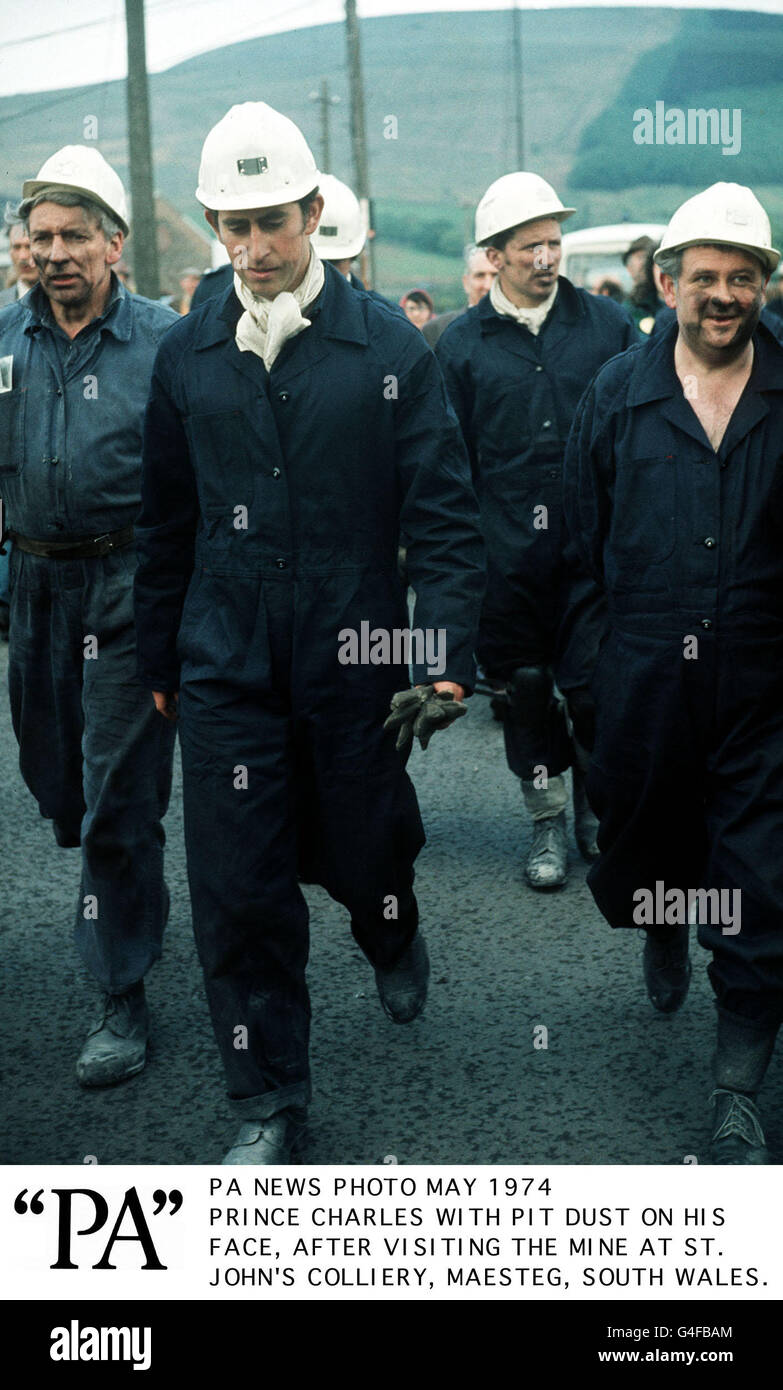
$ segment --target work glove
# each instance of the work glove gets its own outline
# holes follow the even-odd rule
[[[410,746],[415,736],[419,738],[422,749],[426,749],[433,733],[439,729],[447,727],[459,717],[467,713],[465,705],[455,700],[451,691],[435,692],[433,685],[425,685],[395,693],[391,701],[391,711],[384,724],[385,730],[397,731],[396,750],[405,750]]]

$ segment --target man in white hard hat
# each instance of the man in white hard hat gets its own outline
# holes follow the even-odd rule
[[[322,217],[311,238],[313,249],[322,261],[329,261],[356,288],[365,289],[363,283],[353,268],[355,259],[361,254],[367,239],[366,221],[358,200],[350,187],[334,176],[321,173],[318,192],[323,199]],[[190,303],[194,309],[208,298],[224,292],[233,281],[234,268],[230,263],[204,276]]]
[[[363,289],[361,282],[353,272],[353,262],[361,253],[367,239],[367,227],[360,203],[350,187],[332,175],[321,173],[319,177],[319,194],[323,197],[324,205],[320,220],[311,238],[311,245],[322,261],[328,261],[352,283]]]
[[[449,311],[435,316],[423,325],[422,332],[426,342],[434,348],[448,325],[465,312],[465,309],[475,306],[490,290],[497,273],[483,248],[472,244],[465,249],[462,283],[467,302],[464,308]]]
[[[11,563],[10,699],[22,774],[61,846],[81,848],[82,877],[74,930],[80,954],[104,993],[101,1008],[76,1065],[82,1086],[112,1085],[143,1069],[148,1039],[143,977],[159,955],[169,900],[163,879],[163,827],[171,777],[172,731],[150,713],[147,693],[136,678],[132,596],[133,524],[140,502],[142,419],[156,347],[177,315],[156,303],[127,293],[113,272],[129,228],[122,181],[94,147],[66,146],[46,161],[36,179],[25,181],[20,209],[40,281],[21,301],[0,311],[0,347],[4,389],[0,396],[0,478],[5,518],[14,542]]]
[[[607,593],[612,624],[596,672],[597,731],[589,788],[600,817],[601,858],[588,878],[596,901],[613,927],[645,927],[644,972],[654,1007],[673,1013],[685,1000],[690,976],[688,922],[698,922],[698,941],[713,953],[709,973],[719,1010],[711,1161],[726,1165],[770,1162],[755,1102],[783,1014],[783,521],[783,348],[760,320],[765,285],[780,256],[771,245],[769,218],[749,188],[720,182],[684,203],[673,216],[656,255],[667,303],[676,311],[676,323],[601,370],[581,402],[566,458],[567,524],[583,559]]]
[[[458,715],[473,679],[473,650],[483,583],[483,551],[465,451],[433,355],[400,313],[353,286],[310,245],[323,207],[315,161],[298,127],[263,102],[233,107],[205,138],[197,195],[237,271],[233,286],[183,319],[159,349],[147,414],[136,602],[140,675],[163,714],[178,712],[183,761],[185,830],[194,925],[212,1018],[234,1109],[244,1123],[224,1163],[263,1164],[287,1161],[299,1139],[309,1097],[308,909],[298,879],[319,882],[349,910],[354,937],[373,966],[384,1012],[396,1023],[412,1022],[426,999],[428,966],[413,888],[413,863],[424,839],[416,798],[404,766],[414,733],[426,741]],[[408,628],[406,589],[397,572],[398,535],[404,525],[418,631],[441,635],[440,660],[412,648],[416,689],[409,688],[408,657],[392,636]]]
[[[516,172],[496,180],[482,197],[476,213],[476,241],[498,273],[487,296],[448,326],[436,349],[467,444],[477,485],[488,558],[488,586],[482,614],[478,656],[490,682],[507,684],[508,706],[503,726],[508,767],[521,781],[525,804],[534,824],[524,870],[528,884],[538,891],[561,887],[567,875],[566,786],[562,774],[573,765],[575,824],[578,845],[586,859],[595,856],[595,821],[584,794],[583,775],[591,738],[591,705],[587,688],[603,622],[600,599],[589,580],[572,581],[563,556],[561,470],[568,430],[581,393],[600,365],[635,340],[634,329],[625,311],[610,300],[576,288],[557,273],[561,255],[561,222],[572,214],[545,180],[530,172]],[[552,675],[557,660],[559,687],[569,695],[569,726]],[[570,635],[564,640],[566,617]]]

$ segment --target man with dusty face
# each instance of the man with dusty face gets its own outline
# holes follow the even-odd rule
[[[55,320],[70,336],[102,313],[108,302],[111,290],[111,269],[122,257],[123,235],[119,229],[108,239],[97,219],[81,206],[67,207],[51,202],[42,202],[30,210],[28,222],[31,253],[39,274],[41,286],[50,301]]]
[[[682,253],[681,269],[676,280],[669,274],[661,275],[665,303],[676,310],[684,348],[705,365],[716,367],[734,362],[745,354],[760,317],[768,276],[757,257],[743,250],[714,245],[687,247]]]
[[[293,292],[304,279],[310,259],[309,237],[316,229],[324,204],[323,196],[316,194],[310,201],[306,212],[299,202],[286,203],[275,207],[235,211],[205,211],[206,218],[227,251],[238,277],[253,295],[272,300],[283,291]]]
[[[490,264],[498,273],[502,290],[512,303],[523,308],[534,308],[547,300],[555,286],[562,254],[562,236],[559,222],[553,218],[541,218],[518,226],[501,250],[493,246],[487,247],[486,255]]]

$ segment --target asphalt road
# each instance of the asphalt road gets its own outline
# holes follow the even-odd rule
[[[582,1164],[676,1164],[707,1157],[714,1018],[704,952],[693,941],[694,977],[687,1003],[675,1017],[658,1016],[646,999],[641,977],[642,933],[610,931],[594,906],[573,838],[569,885],[560,892],[538,895],[524,885],[522,867],[529,836],[519,788],[504,764],[501,727],[493,722],[487,701],[478,696],[470,701],[469,716],[411,758],[428,840],[418,860],[417,890],[432,963],[431,993],[424,1014],[409,1027],[394,1026],[382,1013],[370,968],[351,938],[346,913],[318,889],[306,889],[311,911],[312,1052],[314,1099],[305,1163]],[[58,849],[19,773],[7,699],[7,647],[0,648],[0,927],[3,961],[1,1006],[3,1116],[0,1161],[7,1163],[216,1163],[232,1140],[237,1125],[226,1101],[191,932],[182,831],[179,768],[168,818],[167,878],[173,899],[163,958],[147,980],[153,1027],[149,1061],[142,1075],[114,1089],[85,1093],[75,1081],[74,1067],[97,995],[71,944],[71,926],[79,881],[79,852]],[[783,1067],[779,1045],[760,1101],[773,1157],[783,1157]]]

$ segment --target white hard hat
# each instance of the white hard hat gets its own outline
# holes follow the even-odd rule
[[[318,188],[324,199],[324,208],[317,228],[310,241],[321,259],[332,260],[352,259],[360,253],[366,241],[367,229],[359,202],[351,188],[333,175],[321,174]]]
[[[769,272],[775,269],[780,259],[780,252],[771,246],[771,230],[769,218],[751,189],[735,183],[719,182],[684,202],[672,216],[654,259],[658,264],[665,253],[697,245],[724,245],[751,252],[760,258]]]
[[[233,106],[208,134],[203,144],[196,197],[207,209],[230,211],[268,207],[299,200],[319,185],[320,177],[314,158],[301,131],[292,121],[263,102],[247,102]]]
[[[120,177],[94,146],[69,145],[62,148],[46,160],[35,179],[26,180],[23,185],[23,198],[18,211],[23,218],[27,216],[30,201],[38,194],[46,190],[72,192],[86,196],[109,214],[127,237],[129,233],[127,197]]]
[[[498,179],[487,189],[477,208],[475,218],[475,240],[478,245],[495,235],[529,221],[545,218],[553,218],[561,222],[574,213],[577,209],[564,207],[551,185],[538,175],[528,172],[513,172]]]

